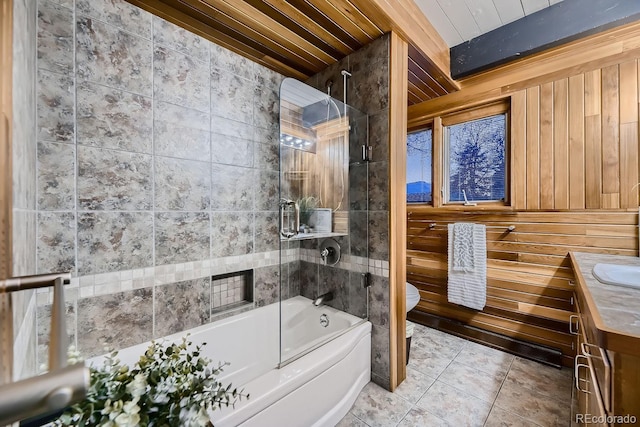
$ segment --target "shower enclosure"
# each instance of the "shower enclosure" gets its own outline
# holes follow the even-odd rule
[[[280,90],[280,277],[280,365],[286,364],[324,343],[319,341],[311,348],[298,348],[297,325],[282,323],[283,318],[291,318],[286,300],[299,294],[311,300],[317,312],[317,328],[329,328],[338,331],[328,335],[325,342],[345,332],[350,326],[331,325],[332,319],[322,309],[326,305],[364,319],[368,318],[368,166],[366,159],[368,151],[368,116],[329,95],[289,77],[282,82]]]

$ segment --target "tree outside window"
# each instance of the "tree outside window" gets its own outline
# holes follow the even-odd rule
[[[506,188],[506,164],[505,160],[506,148],[505,144],[506,136],[506,113],[445,127],[446,142],[445,151],[448,155],[448,161],[445,161],[445,173],[449,172],[444,181],[447,185],[446,189],[445,202],[456,202],[465,201],[465,194],[468,201],[504,201]]]

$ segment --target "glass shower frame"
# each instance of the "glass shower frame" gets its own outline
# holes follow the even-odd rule
[[[282,82],[280,90],[280,143],[279,147],[280,173],[279,188],[280,218],[280,366],[287,364],[368,319],[369,312],[368,267],[369,228],[368,201],[368,127],[368,116],[348,105],[295,79],[288,78]],[[333,294],[333,299],[323,304],[359,317],[360,321],[331,335],[327,339],[300,351],[291,351],[283,321],[283,302],[298,294],[312,300],[330,290]],[[336,240],[341,249],[341,261],[335,266],[324,265],[320,253],[320,245],[328,238]],[[330,230],[325,226],[330,216]]]

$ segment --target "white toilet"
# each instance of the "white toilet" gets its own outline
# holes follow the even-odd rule
[[[406,311],[407,313],[411,310],[416,307],[416,306],[420,300],[419,290],[413,285],[407,282],[406,283]],[[406,320],[406,362],[408,365],[409,358],[411,339],[414,329],[414,324]]]

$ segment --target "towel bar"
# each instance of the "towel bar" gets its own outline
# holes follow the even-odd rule
[[[429,223],[428,227],[431,231],[437,227],[443,227],[443,229],[446,229],[447,225],[445,224],[441,226],[436,223]],[[515,231],[516,227],[515,225],[510,225],[506,227],[506,232],[510,232]],[[503,226],[486,226],[487,229],[505,229],[505,227]]]

